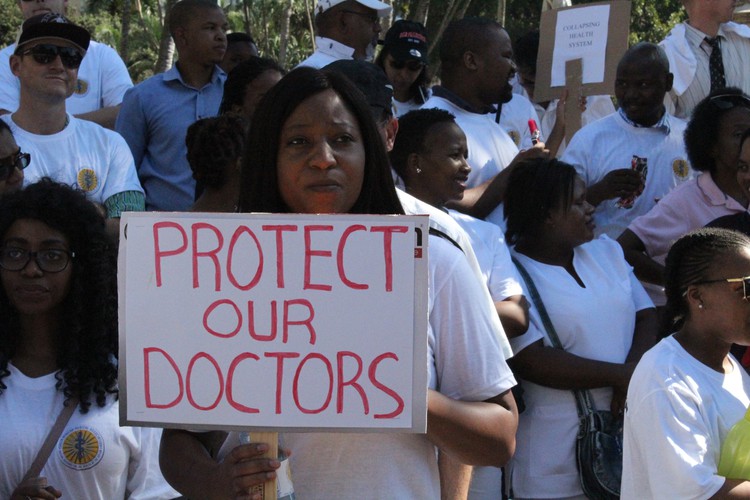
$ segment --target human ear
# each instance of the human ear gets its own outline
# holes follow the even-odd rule
[[[478,66],[476,54],[470,51],[466,51],[463,55],[462,59],[464,65],[467,69],[474,70],[478,69]]]

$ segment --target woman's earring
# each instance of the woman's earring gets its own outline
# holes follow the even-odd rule
[[[698,306],[699,309],[703,309],[704,305],[703,307],[703,303],[699,303]]]
[[[419,174],[423,171],[418,167],[416,169],[416,173]]]

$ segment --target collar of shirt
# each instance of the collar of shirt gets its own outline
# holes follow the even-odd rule
[[[692,47],[700,49],[708,55],[711,51],[711,47],[705,39],[709,36],[688,23],[685,23],[685,37],[687,41]],[[725,38],[722,27],[720,24],[716,37]]]
[[[315,36],[316,50],[337,59],[352,59],[354,55],[355,49],[352,48],[335,40],[328,38]]]
[[[497,107],[493,105],[490,105],[481,109],[475,107],[454,93],[443,87],[438,85],[433,87],[432,88],[432,94],[445,99],[460,108],[471,113],[480,114],[497,113]]]
[[[193,88],[184,81],[175,63],[170,69],[163,73],[163,77],[164,81],[171,81],[175,80],[179,81],[182,85],[189,88]],[[226,74],[217,64],[214,68],[210,81],[207,85],[215,84],[226,78]]]
[[[629,125],[636,128],[653,128],[662,131],[665,135],[669,135],[671,128],[669,117],[669,114],[665,111],[660,119],[654,125],[650,126],[644,126],[636,123],[628,118],[622,108],[618,108],[618,112],[621,118]]]

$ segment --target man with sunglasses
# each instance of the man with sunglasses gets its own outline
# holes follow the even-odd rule
[[[0,117],[8,124],[18,142],[35,160],[25,172],[25,183],[33,183],[43,177],[49,177],[64,184],[76,186],[85,192],[89,199],[105,207],[110,231],[116,235],[122,211],[145,210],[145,198],[136,173],[134,161],[126,142],[120,135],[93,122],[72,117],[66,110],[66,99],[74,92],[79,68],[90,42],[90,35],[85,29],[71,23],[59,14],[48,13],[32,17],[24,22],[14,54],[10,57],[10,69],[20,82],[20,100],[17,111]]]
[[[674,84],[665,101],[668,110],[676,116],[687,119],[696,105],[711,92],[727,87],[739,87],[746,95],[750,93],[750,26],[731,22],[736,6],[742,2],[735,0],[680,0],[687,13],[688,20],[676,25],[660,44],[664,49],[668,57],[671,71],[674,75]]]
[[[374,50],[381,30],[380,18],[388,15],[392,9],[389,5],[378,0],[318,0],[316,9],[315,24],[317,35],[315,39],[316,50],[313,54],[299,64],[299,66],[310,66],[316,68],[321,68],[337,60],[344,59],[363,59],[371,61],[374,55]]]
[[[6,122],[0,120],[0,196],[17,190],[21,188],[24,177],[23,170],[30,164],[30,154],[24,153],[16,143],[11,131]]]
[[[128,88],[132,87],[132,81],[124,63],[116,51],[108,45],[91,40],[87,51],[87,55],[79,69],[74,91],[67,101],[67,111],[80,118],[92,121],[108,128],[113,129],[121,101]],[[19,103],[20,83],[10,70],[9,59],[17,47],[13,44],[0,51],[0,114],[11,112],[17,109]],[[16,0],[25,21],[36,15],[51,13],[65,15],[68,0]]]

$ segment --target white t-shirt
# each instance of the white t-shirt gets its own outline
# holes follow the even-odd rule
[[[122,136],[95,123],[69,116],[71,122],[59,133],[48,135],[39,135],[30,133],[21,128],[12,120],[11,114],[0,117],[9,124],[17,143],[22,150],[31,154],[31,162],[24,172],[24,185],[31,184],[46,176],[62,183],[82,189],[90,200],[101,203],[116,194],[127,191],[143,192],[136,173],[134,161],[130,150]]]
[[[360,500],[389,498],[408,499],[440,499],[440,489],[435,446],[422,434],[367,433],[287,433],[283,435],[284,444],[292,450],[291,466],[295,492],[300,499],[356,498]],[[482,286],[473,276],[464,257],[453,245],[438,236],[429,239],[429,300],[428,355],[429,387],[453,399],[468,401],[482,401],[507,391],[516,383],[504,359],[502,351],[489,319],[493,314],[479,295]],[[237,432],[232,432],[220,452],[220,457],[239,444]]]
[[[510,137],[519,149],[528,149],[532,147],[531,135],[528,124],[529,119],[537,120],[538,116],[536,110],[530,100],[525,96],[515,93],[510,101],[502,104],[502,108],[500,118],[500,125]],[[544,136],[539,139],[544,141]],[[541,126],[539,131],[542,132]]]
[[[65,427],[40,475],[47,478],[48,484],[62,491],[63,499],[88,500],[153,500],[174,498],[179,495],[164,481],[159,468],[158,457],[161,429],[119,426],[119,403],[111,398],[103,409],[93,403],[86,414],[75,411]],[[7,387],[0,396],[0,497],[7,500],[26,473],[63,407],[64,394],[55,388],[57,381],[54,373],[36,378],[29,378],[9,363],[10,375],[3,378],[3,382]]]
[[[616,112],[579,130],[573,137],[561,159],[573,165],[588,187],[597,183],[613,170],[630,167],[634,155],[647,160],[647,172],[644,191],[636,198],[632,208],[617,207],[618,198],[601,201],[595,212],[596,236],[604,234],[616,239],[635,218],[648,212],[658,201],[679,184],[692,178],[693,173],[688,164],[683,138],[686,122],[668,115],[669,131],[668,135],[661,127],[636,127],[629,124]]]
[[[543,264],[515,251],[514,256],[520,261],[532,278],[550,317],[564,350],[585,358],[615,363],[624,363],[632,344],[636,312],[654,306],[625,259],[620,245],[605,236],[575,248],[573,266],[586,288],[581,287],[563,267]],[[526,410],[520,415],[515,454],[507,470],[515,495],[520,498],[570,497],[582,494],[575,460],[575,444],[579,423],[574,394],[571,390],[552,389],[523,380]],[[552,346],[533,302],[530,298],[530,329],[523,335],[510,340],[516,354],[542,337],[546,346]],[[596,409],[609,409],[612,393],[612,388],[590,389]],[[531,297],[524,284],[524,295]]]
[[[73,94],[66,101],[66,110],[70,113],[76,115],[97,110],[106,107],[116,106],[121,103],[124,93],[133,85],[126,67],[124,63],[116,51],[107,45],[92,40],[79,69],[77,84]],[[19,107],[20,81],[10,70],[9,59],[17,47],[13,44],[0,51],[0,108],[13,112]]]
[[[448,210],[449,215],[460,224],[469,237],[483,275],[493,301],[501,301],[516,295],[522,295],[523,291],[520,284],[521,280],[511,259],[510,252],[500,228],[496,225],[470,216],[454,210]]]
[[[355,49],[351,48],[344,44],[332,39],[324,37],[316,36],[315,39],[316,50],[306,59],[299,63],[298,67],[308,66],[319,69],[324,67],[338,60],[346,60],[353,59]]]
[[[623,471],[621,498],[634,500],[675,498],[684,499],[708,499],[721,488],[726,478],[717,475],[721,444],[732,426],[742,419],[750,402],[750,378],[731,355],[732,373],[722,374],[708,367],[689,354],[672,336],[664,339],[642,357],[631,379],[628,390],[624,432]]]
[[[422,109],[437,108],[448,111],[456,117],[456,122],[467,137],[468,155],[468,162],[472,169],[467,183],[468,187],[475,187],[492,178],[509,164],[519,152],[518,148],[504,129],[496,123],[494,113],[481,114],[469,112],[455,105],[446,99],[433,95],[423,104]]]

